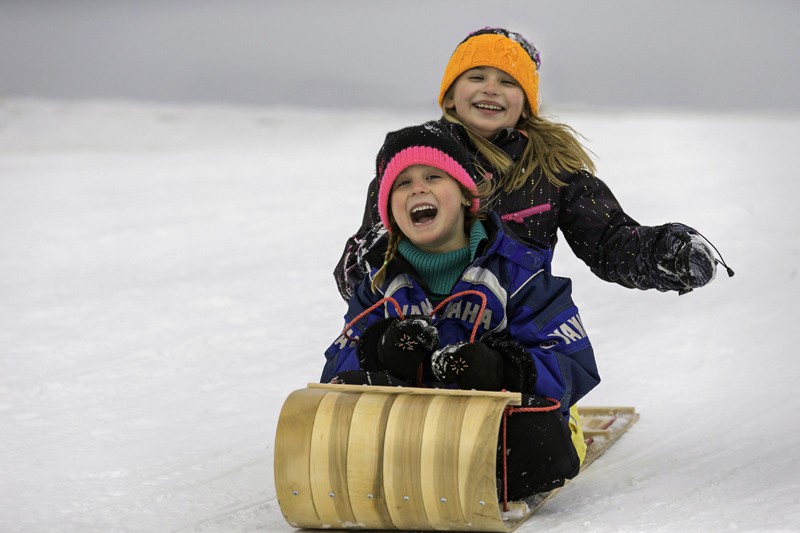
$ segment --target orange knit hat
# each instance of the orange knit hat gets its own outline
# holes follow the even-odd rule
[[[539,53],[535,46],[519,34],[500,28],[485,28],[470,34],[459,44],[447,64],[441,85],[438,102],[441,107],[447,91],[455,80],[464,72],[475,67],[488,66],[497,68],[512,76],[520,85],[534,114],[538,114],[539,103],[538,98],[538,72],[540,65]]]

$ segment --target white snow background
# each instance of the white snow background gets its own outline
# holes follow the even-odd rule
[[[345,309],[331,274],[346,238],[358,227],[376,153],[387,131],[435,117],[359,112],[324,112],[299,109],[160,105],[124,102],[6,99],[0,107],[0,531],[206,532],[289,531],[276,501],[273,477],[274,434],[281,405],[289,393],[319,379],[326,347],[339,334]],[[634,405],[642,415],[637,425],[518,531],[800,531],[799,395],[798,186],[795,156],[800,145],[800,116],[591,112],[563,111],[557,118],[577,128],[597,157],[598,171],[630,214],[645,225],[677,220],[696,227],[717,246],[737,275],[730,279],[721,270],[712,285],[684,296],[624,289],[598,280],[561,241],[557,249],[553,272],[574,278],[574,295],[595,348],[602,382],[582,403],[586,405]]]

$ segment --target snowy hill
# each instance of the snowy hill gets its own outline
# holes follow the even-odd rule
[[[273,442],[279,409],[287,394],[320,377],[324,350],[338,333],[345,309],[330,275],[346,238],[358,225],[376,153],[386,131],[434,117],[266,108],[239,108],[11,99],[0,102],[0,440],[0,531],[290,531],[276,502],[272,476]],[[737,275],[729,279],[721,271],[712,285],[685,296],[626,290],[600,281],[560,243],[553,271],[574,279],[574,296],[594,345],[603,383],[582,403],[635,405],[642,416],[636,427],[519,531],[800,531],[800,433],[797,428],[800,330],[798,263],[800,259],[800,190],[792,156],[800,145],[800,116],[778,116],[564,112],[559,118],[581,132],[597,157],[599,172],[631,215],[645,225],[677,220],[696,227],[717,246]]]

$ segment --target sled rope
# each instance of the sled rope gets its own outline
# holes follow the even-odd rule
[[[469,342],[473,343],[476,336],[479,325],[487,305],[487,299],[485,294],[475,290],[465,290],[452,295],[448,297],[437,305],[431,312],[431,316],[435,315],[443,306],[458,297],[471,294],[479,296],[482,302],[471,334]]]
[[[487,299],[484,293],[474,290],[465,290],[450,296],[441,302],[430,312],[429,316],[433,317],[443,306],[456,298],[470,294],[479,296],[481,299],[481,305],[470,338],[470,343],[474,342],[480,322],[487,305]],[[368,308],[363,311],[344,326],[342,333],[347,339],[352,341],[356,340],[349,336],[348,330],[362,318],[372,312],[373,310],[387,302],[393,303],[400,320],[404,320],[405,317],[399,304],[393,297],[384,297]]]
[[[342,335],[347,339],[351,341],[357,342],[359,341],[349,336],[348,331],[350,328],[362,318],[370,313],[375,309],[386,302],[394,304],[397,313],[400,320],[404,320],[404,315],[398,302],[393,297],[384,297],[368,308],[366,309],[345,325],[342,331]]]
[[[561,405],[559,401],[548,396],[543,399],[553,403],[549,406],[543,407],[526,407],[506,406],[503,412],[502,427],[502,444],[503,466],[503,511],[508,512],[508,491],[507,456],[507,421],[508,417],[516,413],[547,412],[559,409]]]
[[[441,308],[454,299],[467,295],[478,295],[481,299],[481,304],[470,337],[469,342],[474,343],[480,323],[487,305],[487,299],[485,294],[475,290],[466,290],[454,294],[448,297],[441,302],[430,312],[429,316],[433,318]],[[404,321],[405,317],[400,305],[394,298],[387,296],[379,300],[374,304],[363,311],[352,320],[345,325],[342,331],[342,335],[347,339],[351,341],[358,342],[358,340],[353,338],[349,335],[349,331],[357,322],[377,308],[387,302],[392,303],[396,310],[399,319]],[[416,373],[416,386],[423,387],[423,367],[424,363],[420,363]]]
[[[465,290],[452,295],[448,297],[438,304],[431,312],[429,316],[433,317],[436,313],[448,303],[454,299],[462,296],[471,294],[479,296],[481,299],[481,305],[474,324],[469,342],[474,343],[478,328],[487,304],[487,299],[484,293],[474,290]],[[417,370],[417,386],[423,386],[423,363],[420,364]]]

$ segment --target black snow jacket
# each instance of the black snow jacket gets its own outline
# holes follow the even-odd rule
[[[575,254],[601,279],[630,288],[682,291],[685,285],[659,267],[656,257],[660,239],[676,225],[642,226],[625,212],[604,181],[585,171],[558,174],[558,179],[567,184],[564,188],[554,185],[540,171],[531,177],[532,186],[523,187],[510,193],[499,191],[485,203],[500,215],[509,228],[521,239],[532,245],[553,250],[558,240],[557,233],[559,228]],[[370,182],[362,224],[357,233],[349,238],[334,274],[341,295],[346,301],[367,271],[382,262],[387,240],[377,209],[378,177]],[[516,161],[522,154],[527,139],[519,130],[505,129],[492,142]],[[443,120],[462,141],[485,170],[491,168],[471,142],[462,126]]]

